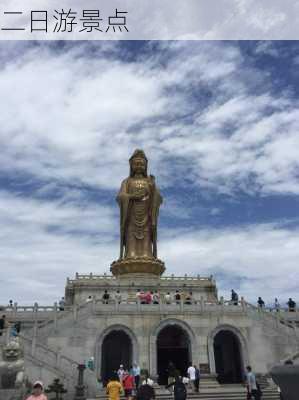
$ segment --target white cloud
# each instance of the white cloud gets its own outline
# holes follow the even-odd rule
[[[219,278],[217,283],[220,287],[220,292],[228,298],[231,287],[236,281],[240,281],[239,287],[235,287],[247,300],[254,301],[258,295],[263,296],[268,302],[273,301],[275,296],[284,299],[292,296],[296,298],[298,291],[298,263],[299,251],[298,247],[299,235],[299,229],[291,230],[277,224],[258,224],[232,228],[206,229],[194,229],[189,232],[183,231],[176,231],[164,232],[161,240],[160,257],[166,261],[168,273],[182,274],[183,270],[189,274],[206,276],[217,273]]]

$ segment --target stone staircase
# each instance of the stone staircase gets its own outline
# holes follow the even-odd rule
[[[38,379],[48,382],[52,381],[54,378],[58,378],[63,382],[68,391],[68,397],[74,393],[76,384],[77,384],[78,374],[77,368],[78,366],[78,362],[62,354],[58,351],[43,343],[38,342],[34,338],[22,335],[19,336],[24,348],[25,369],[29,379],[32,382]],[[88,369],[85,372],[85,379],[86,393],[95,393],[96,377],[94,372]],[[45,374],[47,377],[45,380]]]
[[[194,400],[246,400],[246,390],[244,386],[240,385],[219,385],[219,387],[209,388],[201,388],[199,393],[188,393],[187,399]],[[263,393],[262,400],[279,400],[279,394],[276,387],[272,386],[263,389]],[[156,400],[173,400],[173,395],[163,388],[165,387],[157,387],[156,390]],[[102,392],[95,397],[97,398],[87,398],[87,400],[107,400],[106,392]]]

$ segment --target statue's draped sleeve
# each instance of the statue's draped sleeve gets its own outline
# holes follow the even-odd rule
[[[152,183],[153,187],[152,202],[151,215],[152,225],[156,227],[157,226],[159,211],[160,205],[162,204],[163,200],[163,199],[159,191],[159,190],[155,184],[155,180],[153,176],[151,176]]]
[[[118,194],[116,199],[119,205],[120,209],[120,220],[121,240],[122,244],[125,245],[125,235],[126,223],[128,216],[130,200],[130,198],[127,187],[128,185],[128,181],[126,178],[122,183]]]

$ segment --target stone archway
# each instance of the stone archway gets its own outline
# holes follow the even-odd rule
[[[120,364],[123,364],[125,368],[129,368],[135,360],[138,360],[138,349],[136,336],[128,327],[121,325],[113,325],[104,330],[98,339],[96,346],[96,363],[98,376],[100,376],[104,384],[114,371],[118,369]]]
[[[159,379],[159,383],[163,384],[166,383],[167,366],[169,361],[172,361],[181,373],[185,373],[189,363],[197,361],[197,353],[196,338],[190,327],[183,321],[175,319],[168,319],[161,322],[152,333],[150,339],[150,373]]]
[[[230,325],[221,325],[212,331],[208,338],[208,349],[209,353],[210,369],[212,373],[216,373],[220,383],[241,383],[243,380],[245,364],[248,364],[247,349],[246,341],[241,332],[236,328]]]

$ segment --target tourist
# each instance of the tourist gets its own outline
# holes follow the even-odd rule
[[[198,368],[195,364],[194,366],[195,370],[195,386],[196,392],[199,392],[200,376],[200,371],[199,366]]]
[[[171,297],[170,292],[166,292],[168,293],[164,296],[166,304],[171,304]]]
[[[196,390],[195,382],[196,378],[196,370],[192,364],[190,364],[189,368],[187,370],[187,374],[190,380],[190,384],[193,391],[195,392]]]
[[[103,304],[108,304],[109,302],[110,295],[109,294],[107,290],[105,290],[103,296],[102,295]]]
[[[153,387],[152,387],[154,382],[149,378],[147,376],[145,380],[142,384],[138,389],[136,395],[136,400],[151,400],[155,399],[155,392]]]
[[[13,308],[13,300],[9,300],[9,308]]]
[[[129,373],[128,370],[125,370],[123,377],[122,384],[124,389],[125,395],[125,397],[129,400],[132,398],[132,394],[135,384],[134,376]]]
[[[147,291],[145,295],[144,294],[144,299],[146,304],[151,304],[153,300],[153,292],[151,291]]]
[[[176,304],[180,304],[181,299],[181,295],[177,289],[176,292],[174,296],[174,298],[176,302]]]
[[[168,389],[171,387],[173,387],[174,396],[174,400],[185,400],[187,396],[187,392],[186,385],[188,384],[189,380],[188,378],[184,377],[183,378],[177,374],[174,381],[167,385],[166,386],[167,390]]]
[[[94,358],[92,355],[86,362],[85,364],[86,368],[90,369],[90,370],[94,371],[95,364],[94,359]]]
[[[117,290],[114,297],[116,303],[120,304],[122,301],[122,296],[119,290]]]
[[[231,301],[233,304],[234,305],[238,305],[238,295],[234,290],[233,288],[231,291]]]
[[[265,307],[265,304],[261,297],[258,297],[258,301],[257,302],[259,309],[261,309]]]
[[[192,303],[192,292],[188,292],[190,293],[186,295],[185,300],[185,304],[187,304],[191,305]]]
[[[59,311],[64,311],[65,309],[65,299],[66,298],[62,297],[59,302]]]
[[[280,310],[280,306],[279,302],[277,298],[275,298],[274,304],[274,308],[276,312],[279,312]]]
[[[172,384],[173,386],[174,400],[185,400],[187,397],[187,393],[186,386],[182,379],[178,374],[175,378],[175,380]]]
[[[168,380],[169,390],[172,391],[172,387],[171,385],[175,380],[175,376],[177,375],[177,371],[173,362],[171,361],[169,361],[167,369],[167,374]]]
[[[147,295],[144,291],[140,291],[139,294],[139,299],[141,304],[147,304]]]
[[[296,308],[296,304],[294,300],[291,299],[293,298],[289,298],[288,302],[287,303],[288,307],[288,311],[290,312],[294,312]]]
[[[158,292],[156,290],[153,294],[153,304],[159,304],[160,300],[160,296]]]
[[[21,322],[19,321],[15,323],[15,328],[17,332],[17,334],[18,336],[21,330]]]
[[[108,383],[106,388],[106,392],[108,395],[108,399],[111,400],[118,400],[120,399],[120,395],[123,391],[123,388],[121,384],[117,378],[117,375],[114,373]]]
[[[136,298],[137,302],[141,300],[140,295],[141,297],[141,291],[139,288],[136,292]]]
[[[6,327],[6,317],[7,316],[3,315],[2,316],[0,319],[0,336],[2,336],[3,332]]]
[[[93,300],[91,295],[90,294],[86,300],[86,302],[87,304],[92,302],[92,300]]]
[[[150,378],[148,372],[145,373],[145,378],[142,382],[142,385],[146,385],[147,384],[151,386],[155,385],[154,384],[154,381]]]
[[[47,396],[43,393],[43,383],[40,381],[36,381],[33,385],[32,394],[26,399],[29,400],[47,400]]]
[[[133,365],[132,372],[135,380],[135,384],[137,390],[138,389],[140,380],[140,368],[137,363],[134,363]]]
[[[13,336],[11,337],[16,338],[18,335],[16,328],[16,327],[15,323],[11,328],[10,332],[10,336]]]
[[[247,397],[248,400],[252,399],[253,398],[255,400],[259,400],[260,398],[260,391],[258,390],[258,386],[256,380],[255,374],[252,371],[251,365],[246,367],[247,372],[246,377]]]
[[[118,377],[119,379],[119,381],[122,385],[123,378],[125,371],[123,364],[121,364],[117,372]]]

